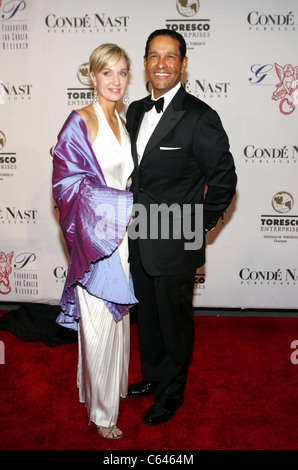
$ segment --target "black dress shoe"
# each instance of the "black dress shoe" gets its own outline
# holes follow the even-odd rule
[[[183,403],[183,394],[179,399],[173,398],[163,398],[153,404],[148,410],[144,419],[144,423],[147,425],[155,425],[164,423],[170,420],[174,415],[177,410]]]
[[[148,396],[152,394],[156,391],[158,384],[158,382],[141,381],[136,383],[129,386],[128,388],[128,392],[127,396],[130,397],[143,397]]]

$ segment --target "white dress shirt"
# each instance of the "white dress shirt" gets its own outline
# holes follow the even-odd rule
[[[157,113],[155,105],[151,110],[145,113],[141,125],[137,141],[138,164],[140,164],[145,148],[154,130],[162,116],[162,112]],[[180,81],[176,86],[160,97],[164,97],[164,102],[163,113],[181,86]],[[152,100],[155,100],[152,90],[152,94],[151,96]]]

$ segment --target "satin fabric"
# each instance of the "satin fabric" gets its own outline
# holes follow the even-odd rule
[[[128,386],[128,372],[130,352],[130,320],[128,312],[119,321],[115,322],[113,316],[101,298],[93,296],[84,288],[78,284],[76,290],[80,312],[80,318],[78,332],[78,357],[77,384],[79,392],[79,401],[85,405],[89,421],[102,426],[108,427],[117,423],[119,411],[120,397],[126,397]],[[92,145],[94,153],[98,160],[107,185],[111,188],[126,190],[128,179],[133,170],[133,163],[131,155],[130,140],[125,128],[117,112],[115,113],[118,120],[121,137],[119,142],[112,130],[101,107],[98,102],[92,105],[98,120],[98,133]],[[127,230],[117,248],[127,283],[129,280],[128,245]]]
[[[90,294],[100,298],[104,301],[116,321],[120,320],[130,307],[137,303],[134,293],[131,277],[127,283],[122,267],[117,247],[124,235],[132,213],[133,195],[128,191],[115,189],[107,186],[101,169],[92,148],[88,132],[84,121],[78,113],[73,111],[67,119],[58,136],[58,142],[54,149],[53,166],[53,195],[60,213],[60,224],[70,256],[68,272],[60,303],[61,311],[56,323],[77,331],[77,323],[80,317],[75,287],[77,283],[86,288]]]

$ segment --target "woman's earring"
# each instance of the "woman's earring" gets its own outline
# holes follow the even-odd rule
[[[92,100],[93,104],[96,104],[98,100],[98,97],[96,85],[94,85],[93,102]]]
[[[127,90],[126,90],[122,100],[124,101],[122,102],[126,105],[129,105],[129,101],[130,103],[129,99]]]

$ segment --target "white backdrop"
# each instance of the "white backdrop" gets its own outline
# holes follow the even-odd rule
[[[0,212],[0,301],[59,304],[68,262],[51,191],[52,163],[51,153],[60,129],[70,112],[89,103],[91,94],[86,81],[87,64],[91,51],[101,43],[114,42],[125,48],[133,61],[129,89],[130,101],[146,95],[143,58],[146,39],[153,30],[166,27],[182,32],[187,42],[189,62],[187,73],[184,79],[186,90],[205,101],[218,111],[229,137],[239,180],[235,200],[213,232],[208,235],[207,264],[199,269],[194,292],[194,307],[250,308],[297,308],[298,264],[298,191],[297,178],[298,143],[297,138],[298,94],[297,51],[298,9],[297,0],[272,1],[268,0],[200,0],[152,0],[148,2],[137,0],[25,0],[0,0],[0,181],[1,189]]]

